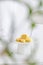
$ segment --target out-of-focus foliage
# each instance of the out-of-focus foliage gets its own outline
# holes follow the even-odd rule
[[[31,16],[32,12],[32,9],[30,7],[29,9],[29,13]]]
[[[37,65],[37,63],[35,62],[32,63],[33,62],[31,62],[26,65]]]
[[[43,0],[39,0],[39,7],[43,6]]]
[[[36,63],[29,63],[29,65],[36,65]]]
[[[36,25],[35,22],[32,22],[31,25],[32,30]]]

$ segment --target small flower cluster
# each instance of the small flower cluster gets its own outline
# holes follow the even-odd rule
[[[16,40],[18,42],[24,42],[22,43],[27,42],[31,42],[33,40],[29,37],[28,36],[27,34],[22,34],[19,39],[18,37]]]

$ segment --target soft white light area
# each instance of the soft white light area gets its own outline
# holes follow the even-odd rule
[[[0,41],[0,54],[2,54],[5,49],[5,45]]]
[[[35,14],[32,16],[32,18],[36,24],[43,24],[43,15]]]
[[[12,2],[12,1],[10,2],[10,1],[4,1],[4,2],[2,1],[0,5],[1,6],[1,18],[2,20],[1,20],[1,23],[2,23],[2,29],[4,30],[2,31],[2,37],[3,37],[3,39],[5,39],[5,40],[9,40],[9,29],[10,29],[11,17],[10,17],[10,13],[14,13],[15,18],[14,19],[15,20],[14,23],[16,24],[14,25],[16,29],[15,29],[15,33],[14,33],[15,36],[14,37],[15,37],[15,40],[14,41],[16,40],[17,37],[19,37],[21,34],[25,33],[27,34],[30,35],[31,32],[30,28],[29,28],[30,22],[28,23],[27,20],[24,19],[26,18],[26,14],[27,14],[27,12],[25,6],[23,6],[23,5],[15,2]],[[39,45],[39,47],[36,55],[36,59],[38,59],[39,62],[43,62],[43,24],[38,24],[37,27],[33,30],[32,37],[36,37],[38,40],[39,42],[38,45]],[[43,22],[43,16],[38,16],[38,15],[36,15],[34,16],[34,19],[36,22]],[[15,52],[17,51],[17,47],[16,45],[15,42],[14,43],[11,43],[11,45],[9,46],[9,48],[12,48],[10,50],[14,52],[15,51]],[[36,0],[25,0],[27,2],[29,1],[29,3],[31,3],[31,5],[35,6],[37,3],[36,3]],[[26,50],[28,49],[28,53],[30,49],[28,49],[28,46]],[[9,62],[12,62],[8,60],[5,60],[8,61],[8,64]],[[27,53],[27,51],[25,53]],[[9,58],[7,57],[7,59]],[[0,47],[2,48],[1,46]],[[11,12],[9,13],[9,12]],[[37,17],[35,18],[35,17]],[[31,45],[30,45],[31,46]],[[6,57],[5,57],[6,58]],[[20,59],[19,59],[20,60]]]
[[[20,0],[27,3],[34,8],[36,8],[38,4],[38,0]]]
[[[39,42],[38,45],[39,49],[38,49],[36,58],[38,58],[38,61],[43,62],[43,24],[38,24],[37,28],[33,31],[33,36],[37,37]]]

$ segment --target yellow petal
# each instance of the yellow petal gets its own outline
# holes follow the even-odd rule
[[[25,40],[21,38],[16,39],[17,42],[25,42]]]
[[[30,39],[26,39],[26,42],[31,42],[33,40],[29,38]]]
[[[26,36],[28,35],[25,34],[21,35],[22,40],[23,39],[26,39],[28,37]]]
[[[23,39],[21,39],[20,42],[25,42],[25,40]]]
[[[16,41],[19,42],[20,40],[20,38],[17,38]]]
[[[33,40],[25,34],[24,34],[22,35],[21,36],[21,37],[16,39],[17,42],[24,42],[22,43],[27,42],[31,42]]]

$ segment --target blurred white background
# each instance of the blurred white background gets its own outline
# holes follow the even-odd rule
[[[15,1],[0,1],[0,14],[1,16],[0,20],[1,26],[0,24],[1,27],[0,28],[2,28],[0,35],[0,37],[1,35],[3,39],[8,41],[10,37],[9,33],[10,35],[9,31],[11,22],[11,16],[13,12],[14,16],[14,24],[15,30],[14,37],[14,42],[15,40],[15,39],[21,35],[21,34],[25,33],[29,35],[30,35],[31,31],[30,27],[29,29],[30,23],[31,21],[27,19],[26,18],[28,13],[27,12],[27,8],[24,4],[16,2],[17,1],[13,2]],[[43,15],[36,15],[38,14],[32,16],[32,17],[35,22],[36,22],[37,26],[33,31],[32,33],[32,37],[36,37],[38,40],[38,46],[39,44],[38,49],[36,55],[36,57],[34,58],[36,58],[38,62],[42,62],[43,64]],[[38,0],[21,0],[24,1],[30,4],[31,7],[32,5],[32,7],[35,11],[38,4]],[[10,47],[10,51],[11,49],[14,53],[14,50],[16,53],[16,49],[17,47],[15,43],[16,42],[10,44],[12,45],[8,46]],[[28,50],[27,49],[25,53],[29,52],[31,50],[27,48]],[[1,45],[0,48],[1,50]],[[43,10],[43,7],[42,8]],[[1,44],[1,43],[0,42],[0,44]],[[15,44],[15,45],[14,46],[14,44]],[[31,44],[30,43],[30,45],[31,45]],[[1,61],[0,60],[0,62],[1,62]]]

